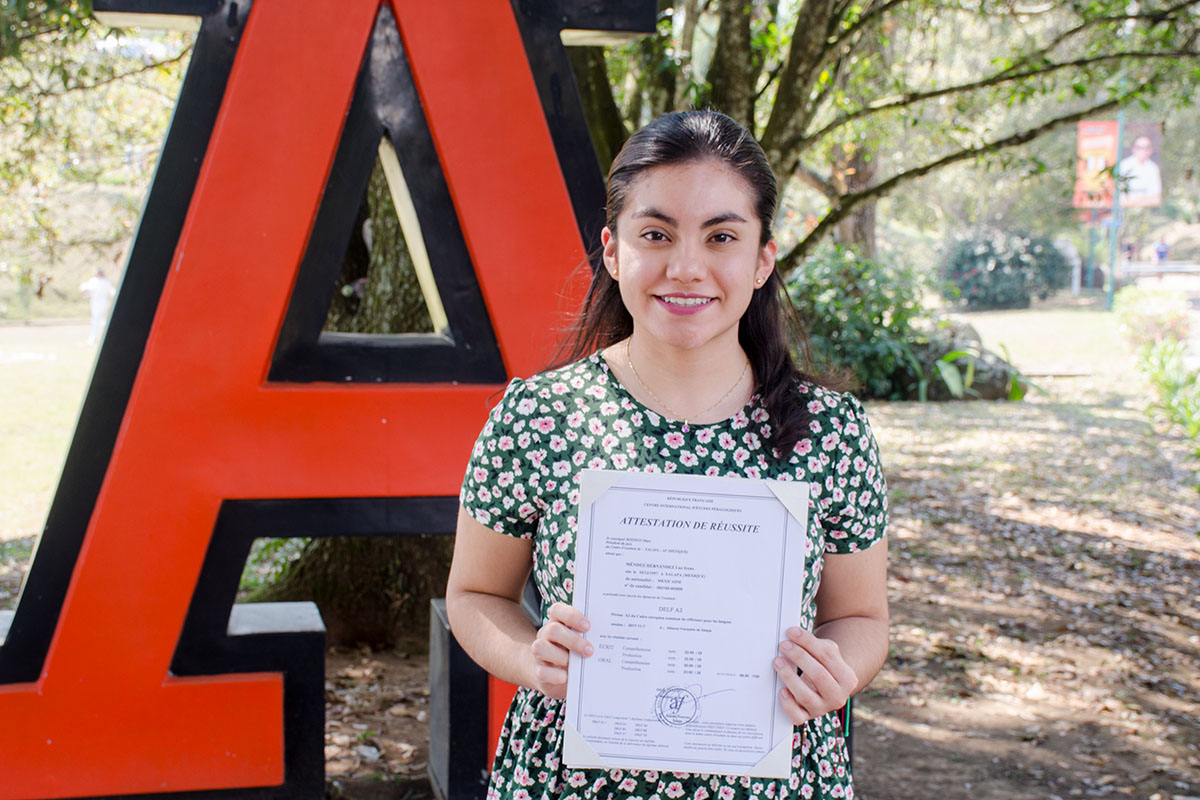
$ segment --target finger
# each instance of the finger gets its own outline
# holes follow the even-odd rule
[[[798,705],[805,709],[810,718],[817,716],[840,706],[843,701],[839,701],[839,696],[826,697],[821,692],[802,676],[796,673],[795,666],[785,659],[776,657],[774,665],[786,690]]]
[[[583,656],[590,656],[593,652],[593,646],[584,636],[560,622],[550,620],[538,631],[537,640],[545,640]]]
[[[788,630],[789,639],[800,646],[822,663],[839,684],[851,691],[858,685],[858,674],[845,660],[836,641],[818,637],[813,633],[794,626]]]
[[[779,694],[781,706],[785,714],[794,725],[801,725],[811,719],[815,718],[816,715],[812,714],[798,702],[789,690],[785,688],[781,690]]]
[[[790,641],[786,640],[780,644],[780,650],[784,658],[788,660],[794,668],[798,668],[814,689],[824,695],[834,696],[845,691],[833,673],[810,652],[800,645]]]
[[[544,664],[554,667],[565,668],[569,663],[569,651],[560,645],[545,639],[538,638],[534,641],[531,648],[535,658],[540,664]]]
[[[568,627],[578,631],[585,632],[590,628],[590,622],[584,614],[573,606],[562,602],[555,602],[547,612],[547,619],[559,622]]]
[[[537,667],[535,674],[539,689],[544,694],[554,699],[564,699],[566,694],[567,674],[566,670],[542,665]]]

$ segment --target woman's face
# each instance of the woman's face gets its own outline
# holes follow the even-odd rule
[[[633,318],[635,337],[646,337],[669,348],[689,350],[736,345],[738,324],[749,304],[757,282],[765,282],[774,267],[776,251],[775,241],[759,246],[761,223],[755,213],[754,194],[746,180],[719,162],[710,160],[647,169],[633,181],[626,194],[626,202],[617,219],[615,233],[606,227],[602,233],[605,266],[617,278],[623,303]]]

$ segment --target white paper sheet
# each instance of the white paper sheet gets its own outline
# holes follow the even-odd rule
[[[790,774],[792,726],[779,704],[781,684],[771,664],[788,627],[799,623],[806,563],[811,555],[805,528],[811,487],[808,483],[585,470],[582,477],[573,602],[592,622],[587,635],[596,651],[589,659],[571,655],[566,706],[564,764],[577,767],[632,768],[784,778]]]

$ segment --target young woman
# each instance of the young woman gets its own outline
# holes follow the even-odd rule
[[[457,538],[447,595],[451,626],[459,642],[486,670],[520,687],[503,729],[488,799],[713,798],[853,798],[843,735],[833,713],[875,676],[888,650],[886,585],[886,492],[876,447],[863,411],[854,398],[823,387],[793,363],[790,307],[774,265],[777,247],[770,234],[777,203],[777,185],[760,147],[746,131],[725,115],[708,112],[670,113],[630,137],[610,168],[602,264],[593,280],[563,366],[510,384],[476,444],[463,486]],[[569,652],[591,657],[587,619],[572,605],[578,473],[584,467],[813,481],[808,534],[819,557],[803,575],[805,606],[773,664],[785,685],[778,702],[795,725],[792,776],[786,781],[716,775],[630,770],[577,770],[562,765],[562,716]],[[531,568],[542,597],[542,627],[532,626],[518,603]]]

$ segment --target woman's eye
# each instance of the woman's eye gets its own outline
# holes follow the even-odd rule
[[[666,235],[660,231],[648,231],[643,234],[643,238],[653,242],[657,242],[666,241]]]
[[[735,240],[731,234],[725,233],[718,233],[711,236],[711,241],[720,244],[728,243]]]

